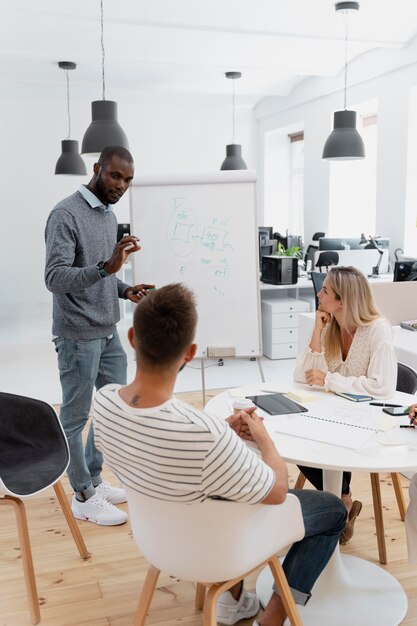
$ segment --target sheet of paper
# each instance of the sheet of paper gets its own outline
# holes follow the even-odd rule
[[[384,431],[389,430],[398,424],[398,418],[392,417],[382,412],[381,408],[364,403],[357,403],[349,401],[342,402],[335,396],[329,396],[325,401],[319,400],[311,407],[308,414],[318,417],[322,419],[359,428],[368,428],[380,431]]]
[[[281,416],[279,420],[274,421],[274,428],[275,432],[339,446],[355,450],[359,449],[367,443],[371,438],[376,436],[376,431],[371,429],[352,427],[351,425],[316,419],[314,419],[306,414],[295,414],[292,416]]]
[[[387,432],[378,433],[377,438],[378,443],[387,446],[391,446],[406,445],[413,448],[417,449],[417,429],[401,429],[398,427],[396,427]],[[416,463],[417,466],[417,460]]]

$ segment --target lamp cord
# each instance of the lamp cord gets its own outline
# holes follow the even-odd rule
[[[103,0],[100,0],[101,23],[101,41],[102,63],[102,99],[105,100],[105,59],[104,36],[104,27],[103,4]]]
[[[71,125],[70,104],[70,93],[69,78],[69,74],[68,70],[65,69],[66,78],[67,84],[67,107],[68,127],[68,133],[67,140],[69,140],[71,135]]]
[[[346,111],[347,89],[348,66],[347,56],[348,38],[348,11],[344,12],[345,29],[344,52],[345,56],[344,89],[344,108]]]

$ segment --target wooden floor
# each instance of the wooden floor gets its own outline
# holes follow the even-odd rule
[[[147,563],[140,555],[132,538],[128,524],[118,527],[100,527],[87,522],[79,522],[87,546],[92,556],[87,562],[81,561],[53,492],[51,488],[46,494],[26,500],[33,555],[41,607],[41,625],[46,626],[131,626],[138,597],[147,569]],[[16,529],[12,511],[5,507],[0,507],[0,626],[28,626],[30,622]],[[403,624],[407,626],[417,626],[417,585],[416,568],[409,565],[407,561],[404,524],[400,520],[389,475],[381,475],[388,558],[387,570],[397,577],[406,590],[409,601],[409,610]],[[194,608],[194,585],[162,574],[146,624],[162,626],[203,626],[202,614]],[[377,551],[369,475],[357,473],[353,477],[352,485],[354,496],[362,500],[364,506],[356,524],[355,536],[343,551],[377,563]],[[199,393],[176,394],[201,407]],[[298,473],[294,466],[289,466],[292,486]],[[248,589],[254,588],[255,576],[246,582]],[[408,480],[404,477],[403,485],[407,501]],[[66,478],[63,483],[69,498],[70,489]],[[253,620],[246,620],[241,626],[249,626]]]

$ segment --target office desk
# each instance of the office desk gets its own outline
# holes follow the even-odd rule
[[[296,284],[288,285],[276,285],[260,282],[260,287],[261,295],[266,291],[277,292],[277,297],[280,291],[287,290],[297,293],[298,290],[313,290],[312,280],[306,276],[301,276]],[[368,282],[377,284],[382,283],[393,282],[393,274],[382,274],[378,278],[374,278],[368,277]],[[294,297],[298,297],[295,294]]]
[[[368,626],[371,620],[377,626],[394,626],[402,622],[407,610],[407,597],[399,582],[390,574],[378,566],[359,558],[340,554],[338,546],[334,554],[314,587],[311,601],[304,607],[299,607],[304,626],[322,626],[326,624],[337,626]],[[281,454],[286,461],[324,469],[324,488],[340,497],[343,470],[375,472],[411,471],[417,467],[417,431],[407,431],[410,443],[396,446],[386,446],[379,444],[376,435],[359,451],[274,432],[274,424],[279,417],[266,417],[265,423]],[[224,418],[230,414],[231,399],[230,392],[226,391],[211,399],[205,407],[208,412]],[[257,591],[262,603],[266,604],[271,594],[272,579],[265,569],[258,578]],[[242,388],[241,395],[251,395],[263,390],[287,391],[288,385],[265,383]],[[348,401],[318,389],[308,388],[308,392],[320,399],[327,397],[346,405]],[[409,405],[416,398],[405,393],[395,392],[394,403]],[[291,387],[306,390],[306,386],[293,383]],[[308,407],[310,403],[303,402]]]

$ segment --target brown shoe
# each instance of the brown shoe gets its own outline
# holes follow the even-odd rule
[[[339,543],[344,546],[352,537],[354,532],[354,524],[358,515],[359,515],[362,508],[362,502],[355,500],[352,504],[351,511],[350,509],[348,520],[340,536]]]

